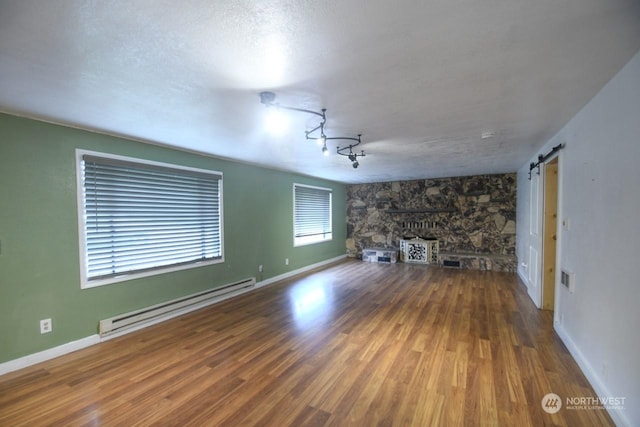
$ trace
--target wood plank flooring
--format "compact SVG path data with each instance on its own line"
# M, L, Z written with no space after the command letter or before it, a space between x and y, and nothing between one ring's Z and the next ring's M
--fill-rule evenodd
M552 314L537 310L514 274L458 270L405 264L379 265L350 260L249 293L231 300L0 378L0 426L78 425L267 426L477 426L603 426L614 425L604 410L564 410L550 416L542 409L541 398L552 391L562 397L595 395L579 368L552 329Z

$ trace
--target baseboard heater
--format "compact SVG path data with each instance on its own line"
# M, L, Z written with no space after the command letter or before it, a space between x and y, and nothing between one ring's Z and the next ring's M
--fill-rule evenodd
M255 277L243 280L210 290L205 291L155 305L100 321L99 326L99 332L101 337L105 337L126 331L136 330L195 310L217 302L232 296L229 294L238 294L251 288L255 287L256 281Z

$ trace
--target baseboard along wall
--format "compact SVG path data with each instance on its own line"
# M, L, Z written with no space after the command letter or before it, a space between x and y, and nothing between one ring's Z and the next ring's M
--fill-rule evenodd
M92 335L35 353L31 354L12 360L6 362L0 363L0 375L26 368L88 347L141 329L170 319L176 317L175 313L162 318L157 318L133 328L128 329L122 332L102 337L97 334ZM326 260L278 275L256 283L254 287L246 290L235 292L225 295L219 299L211 302L207 305L211 305L277 282L314 269L320 267L334 263L346 258L347 254ZM180 311L179 315L183 315L207 306L200 304Z

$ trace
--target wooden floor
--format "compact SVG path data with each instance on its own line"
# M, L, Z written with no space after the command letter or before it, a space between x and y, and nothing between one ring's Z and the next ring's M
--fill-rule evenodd
M184 316L0 378L0 426L81 425L341 426L430 426L435 425L572 426L613 425L605 410L564 410L552 415L543 412L540 399L551 391L563 397L595 395L569 353L552 330L552 313L537 311L514 274L456 270L403 264L384 265L347 261L324 270L282 282Z

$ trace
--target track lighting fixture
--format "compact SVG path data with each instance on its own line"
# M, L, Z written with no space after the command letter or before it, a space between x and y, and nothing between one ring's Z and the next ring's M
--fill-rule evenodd
M309 140L315 140L322 148L322 152L326 157L329 153L327 146L327 140L347 140L356 142L343 147L338 146L336 150L337 154L347 156L352 163L353 168L359 167L358 157L363 157L366 155L362 149L360 153L354 153L353 148L361 144L361 133L357 137L329 137L325 134L326 116L326 109L323 109L319 112L307 109L287 106L283 106L276 102L276 95L272 92L265 91L259 94L261 103L267 107L271 107L279 109L283 109L311 114L320 117L320 123L315 128L305 131L305 137Z

